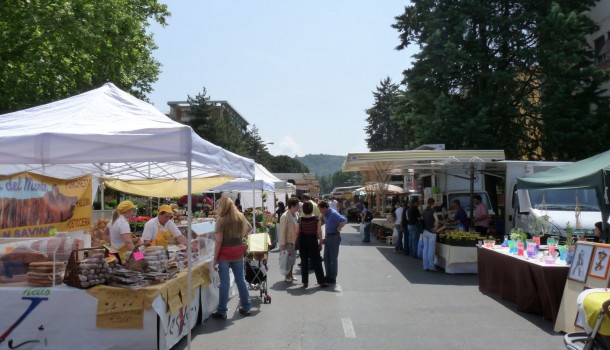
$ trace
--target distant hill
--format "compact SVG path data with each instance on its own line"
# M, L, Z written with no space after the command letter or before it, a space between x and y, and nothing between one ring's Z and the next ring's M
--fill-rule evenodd
M316 173L318 177L323 176L327 176L331 175L337 171L341 170L346 157L344 156L329 155L323 154L309 154L302 157L296 157L296 159L300 161L308 167L311 173Z

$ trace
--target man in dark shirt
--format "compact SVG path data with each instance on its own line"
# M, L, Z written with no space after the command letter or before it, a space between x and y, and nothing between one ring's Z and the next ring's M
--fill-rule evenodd
M407 225L409 233L409 252L404 253L412 257L417 258L417 250L420 232L421 219L422 219L421 213L419 210L419 198L414 198L411 203L411 205L407 211Z
M456 224L458 229L461 231L469 232L469 222L468 217L465 211L461 206L460 199L456 199L451 202L451 207L454 212L454 216L453 220Z

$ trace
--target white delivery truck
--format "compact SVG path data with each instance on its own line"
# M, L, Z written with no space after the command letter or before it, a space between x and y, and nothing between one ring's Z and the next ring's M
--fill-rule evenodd
M441 171L433 173L423 173L419 174L418 178L430 177L429 183L430 187L424 187L424 201L423 205L425 205L425 200L432 195L429 191L435 187L441 192L435 196L436 203L450 211L452 201L458 199L462 208L464 209L469 217L471 213L471 182L468 165L464 165L464 167L457 168L453 167L449 167ZM483 176L479 173L473 177L472 186L472 194L481 196L482 201L488 209L489 215L495 215L490 197L484 187L484 183ZM450 212L450 216L454 213Z
M573 229L576 225L576 201L581 212L579 216L580 230L575 230L575 233L581 233L586 230L592 234L595 222L601 221L601 214L597 197L594 189L566 189L562 188L550 189L517 189L517 178L547 170L559 166L570 164L569 162L527 161L500 161L506 165L505 191L505 225L507 234L514 227L518 227L529 233L535 220L547 215L549 224L548 231L552 234L565 236L565 227L568 222Z

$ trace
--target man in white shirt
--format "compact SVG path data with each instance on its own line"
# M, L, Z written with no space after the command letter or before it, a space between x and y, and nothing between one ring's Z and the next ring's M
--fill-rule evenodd
M330 208L336 210L337 210L337 206L338 202L335 198L332 198L332 199L329 203Z
M167 249L172 237L179 243L186 245L187 241L175 224L171 219L173 216L173 209L168 205L161 205L158 210L158 216L149 221L145 224L142 236L145 245L163 246L166 251Z
M395 253L399 253L404 251L403 244L403 231L401 223L403 214L403 206L399 205L401 204L397 202L393 217L395 219L394 226L394 230L398 231L396 242L394 242L395 248Z

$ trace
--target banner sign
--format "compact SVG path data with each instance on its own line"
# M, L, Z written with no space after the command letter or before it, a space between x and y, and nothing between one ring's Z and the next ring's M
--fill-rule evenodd
M0 176L0 237L7 238L32 238L49 236L49 231L53 229L60 231L73 231L87 229L91 227L92 193L92 176L85 176L67 180L53 178L26 172L5 176Z

